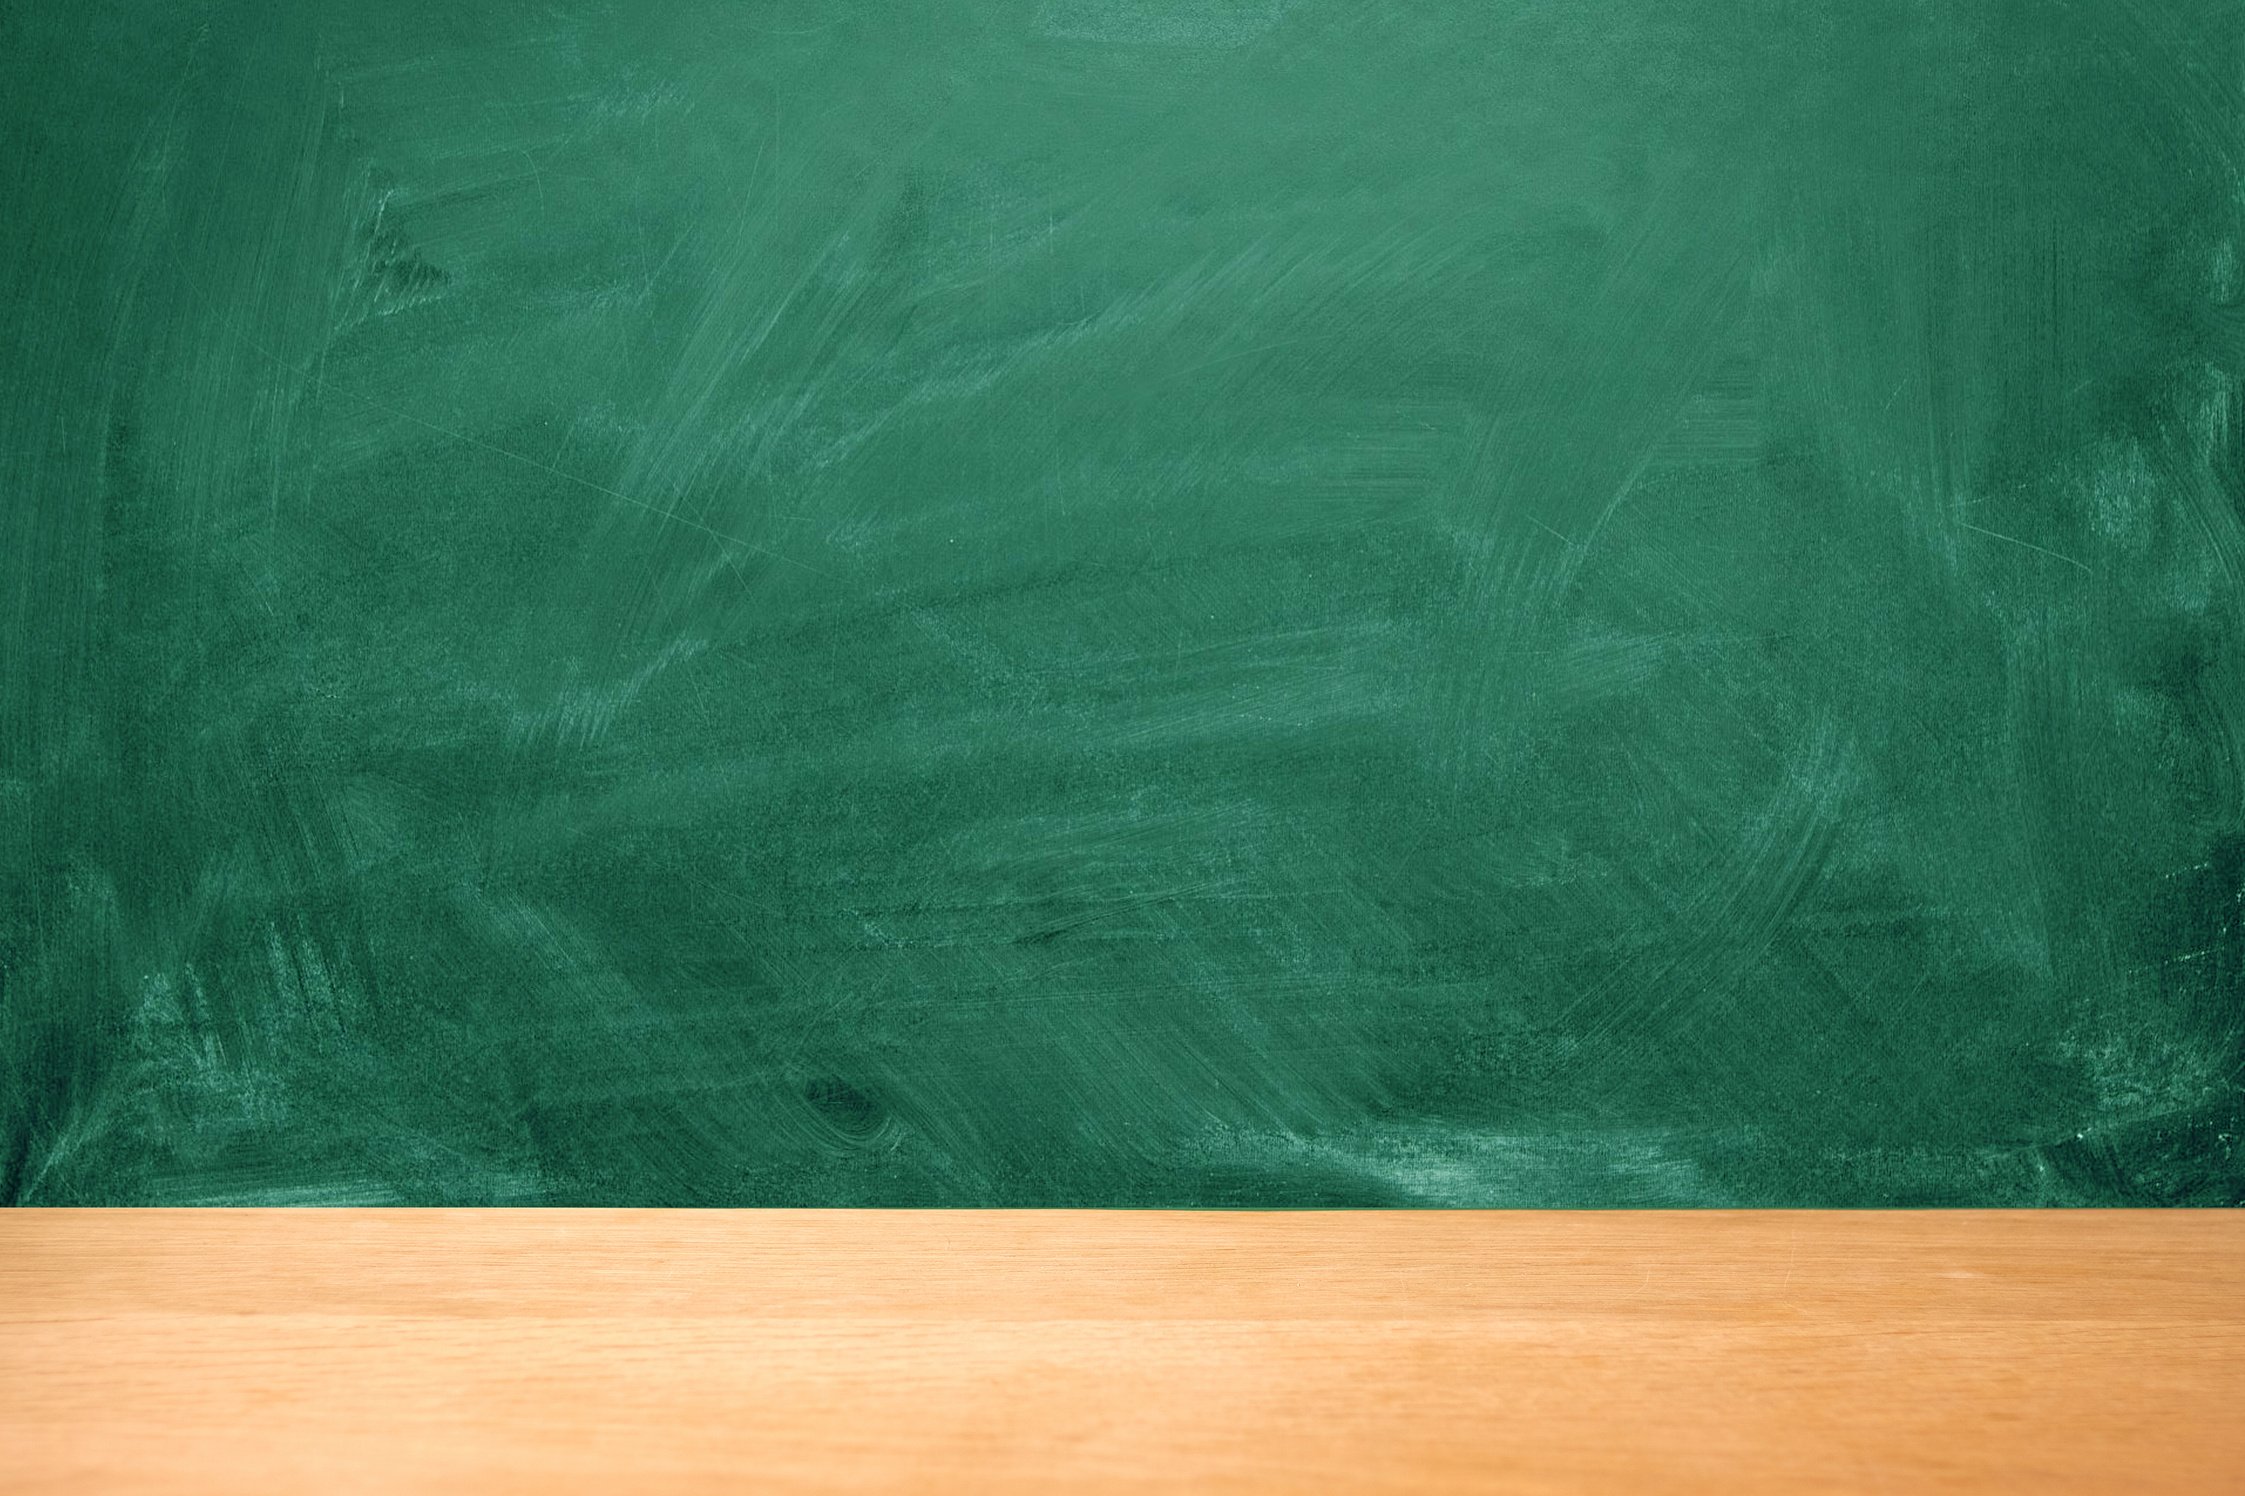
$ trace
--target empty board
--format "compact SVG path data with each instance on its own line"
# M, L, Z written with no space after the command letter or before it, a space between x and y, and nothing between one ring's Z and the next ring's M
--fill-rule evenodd
M612 3L18 0L0 27L0 1197L27 1204L1734 1205L2225 1204L2245 1199L2245 263L2245 13L2213 0L1418 0L955 0Z

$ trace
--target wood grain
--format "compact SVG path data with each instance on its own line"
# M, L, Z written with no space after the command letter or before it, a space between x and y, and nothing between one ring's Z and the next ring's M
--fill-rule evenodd
M10 1212L0 1219L0 1486L25 1491L1083 1490L2210 1491L2245 1489L2245 1218L2233 1213L1348 1213Z

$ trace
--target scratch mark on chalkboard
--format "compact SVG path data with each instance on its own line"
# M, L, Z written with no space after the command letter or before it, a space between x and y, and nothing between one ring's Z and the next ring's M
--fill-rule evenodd
M2091 571L2090 567L2076 559L2016 537L1989 530L1960 520L1960 528L2003 541L2066 563L2085 572Z

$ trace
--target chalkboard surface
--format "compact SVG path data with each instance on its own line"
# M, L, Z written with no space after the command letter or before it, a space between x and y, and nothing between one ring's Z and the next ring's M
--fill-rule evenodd
M0 1196L17 1202L1606 1205L2237 1203L2245 1184L2245 11L2211 1L963 0L586 3L32 0L0 8Z

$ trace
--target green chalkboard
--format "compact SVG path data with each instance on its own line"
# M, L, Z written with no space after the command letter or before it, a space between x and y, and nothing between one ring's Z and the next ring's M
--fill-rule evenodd
M16 1L0 15L0 1197L22 1203L571 1203L1023 1205L1792 1205L2238 1203L2245 1184L2245 12L2229 0L658 0Z

